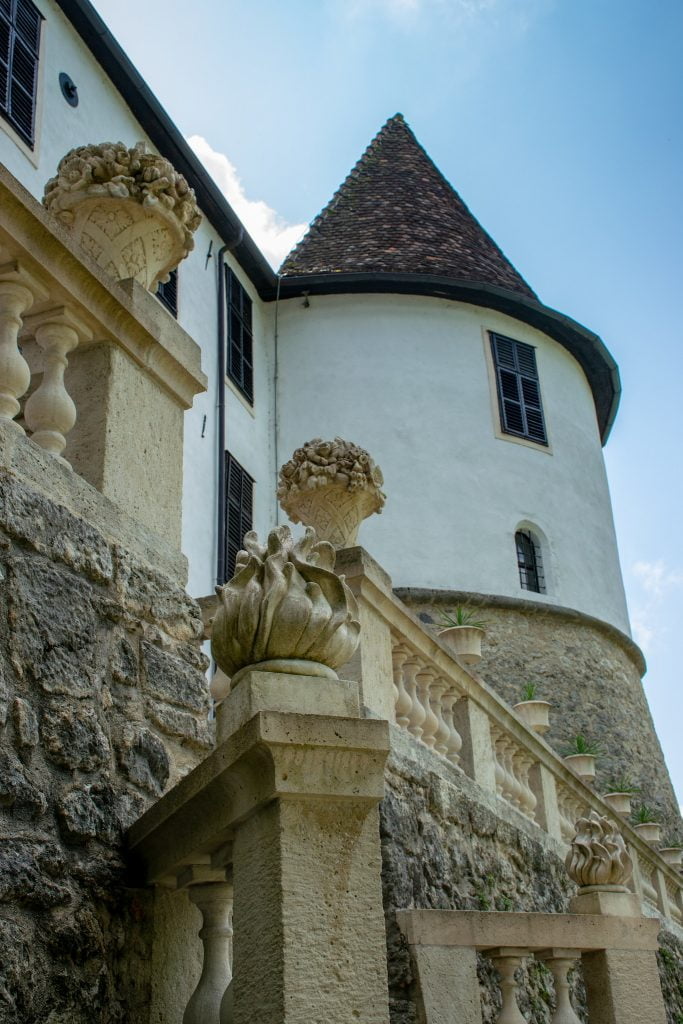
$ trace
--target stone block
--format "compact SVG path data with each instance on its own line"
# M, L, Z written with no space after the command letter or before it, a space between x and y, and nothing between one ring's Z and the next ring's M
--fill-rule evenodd
M35 747L38 742L39 737L37 716L29 704L21 698L15 698L12 707L12 715L17 744L23 750Z
M191 714L158 702L150 700L146 705L147 713L151 721L163 732L170 736L176 737L192 746L205 750L212 748L214 743L214 730L207 718L198 719Z
M25 812L29 817L34 818L44 814L48 806L42 783L38 776L24 766L10 750L0 750L0 807L12 808L16 812Z
M85 704L76 704L58 703L53 701L47 707L41 723L41 735L47 756L61 768L90 772L104 764L110 753L109 743L99 723L94 708Z
M144 689L151 695L169 703L198 712L208 712L209 700L208 685L204 676L181 659L174 655L163 651L154 645L144 641L141 644L141 657L144 675Z
M149 792L158 795L163 791L170 774L170 764L168 754L161 740L147 728L127 725L124 730L123 738L118 748L118 758L120 766L129 779Z
M189 641L200 639L203 633L203 625L199 607L180 586L176 585L170 577L159 572L117 545L114 549L115 583L116 593L123 607L132 615L140 620L154 623L178 640Z

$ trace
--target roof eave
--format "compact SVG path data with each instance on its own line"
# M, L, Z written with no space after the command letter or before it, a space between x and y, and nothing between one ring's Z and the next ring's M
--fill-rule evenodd
M56 0L56 2L115 86L158 151L170 161L176 169L185 176L195 192L200 208L221 237L231 248L236 259L247 274L261 296L272 289L276 280L274 272L256 244L246 231L238 217L164 109L88 0Z
M582 366L592 390L602 444L606 443L617 413L621 392L618 366L600 337L571 318L536 301L508 289L482 282L458 281L449 278L423 274L372 272L349 273L340 272L287 276L280 278L279 295L280 300L300 296L304 291L311 295L376 293L421 295L458 301L493 309L505 313L542 331L564 346ZM271 301L277 297L277 287L262 296Z

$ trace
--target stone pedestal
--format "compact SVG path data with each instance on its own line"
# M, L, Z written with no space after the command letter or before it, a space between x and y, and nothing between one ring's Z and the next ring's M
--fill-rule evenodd
M667 1018L662 995L655 950L640 951L611 949L582 954L583 974L587 992L591 1024L666 1024Z

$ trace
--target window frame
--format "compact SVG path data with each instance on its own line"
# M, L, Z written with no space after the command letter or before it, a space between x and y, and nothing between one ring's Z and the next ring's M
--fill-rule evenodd
M537 347L529 342L513 338L499 330L490 327L482 326L482 339L484 347L485 359L488 372L492 419L495 437L500 440L531 447L537 451L553 455L551 435L545 409L546 405L536 357ZM531 350L534 354L534 358L536 375L533 379L538 392L539 410L545 435L545 442L533 437L526 433L514 432L508 428L502 406L499 370L494 340L496 337L511 343L515 346L519 345ZM503 365L504 370L509 369Z
M157 284L156 297L174 318L178 319L179 293L179 281L178 266L169 272L169 281Z
M8 72L11 68L14 54L14 41L18 38L25 48L30 50L34 63L34 72L33 89L31 94L32 108L32 120L30 137L23 129L20 123L11 117L11 85L12 77L9 73L6 96L7 107L4 102L5 97L0 98L0 127L34 165L38 166L37 153L39 142L42 108L42 85L44 66L43 60L47 20L36 4L29 0L9 0L10 14L3 14L9 25L9 53ZM38 38L37 47L28 42L17 27L17 11L21 6L31 7L38 17Z
M234 575L237 552L243 549L244 534L253 528L254 487L255 480L226 448L225 453L225 497L224 569L225 577L223 584ZM245 484L249 489L249 499L245 506ZM233 485L234 477L238 477L238 487ZM239 488L239 500L234 496Z
M515 531L514 540L520 589L528 593L547 595L547 582L543 559L542 544L537 536L531 528L520 526ZM530 548L532 566L527 565L522 559L520 551L520 536ZM536 586L529 586L528 573L534 573Z
M250 407L254 406L253 304L251 298L233 270L226 263L225 268L226 321L225 326L225 375ZM234 352L240 369L235 369L233 358Z

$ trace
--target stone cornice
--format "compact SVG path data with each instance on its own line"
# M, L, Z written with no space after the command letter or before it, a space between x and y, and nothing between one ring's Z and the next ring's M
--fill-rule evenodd
M183 408L190 408L195 394L206 390L207 379L201 368L199 347L152 295L134 281L117 282L96 265L93 260L76 245L66 229L39 204L4 167L0 166L0 206L4 212L0 231L0 252L3 261L17 258L48 292L50 305L68 305L76 311L92 333L93 343L109 341L119 347L176 398ZM39 313L42 307L37 303L31 313Z

